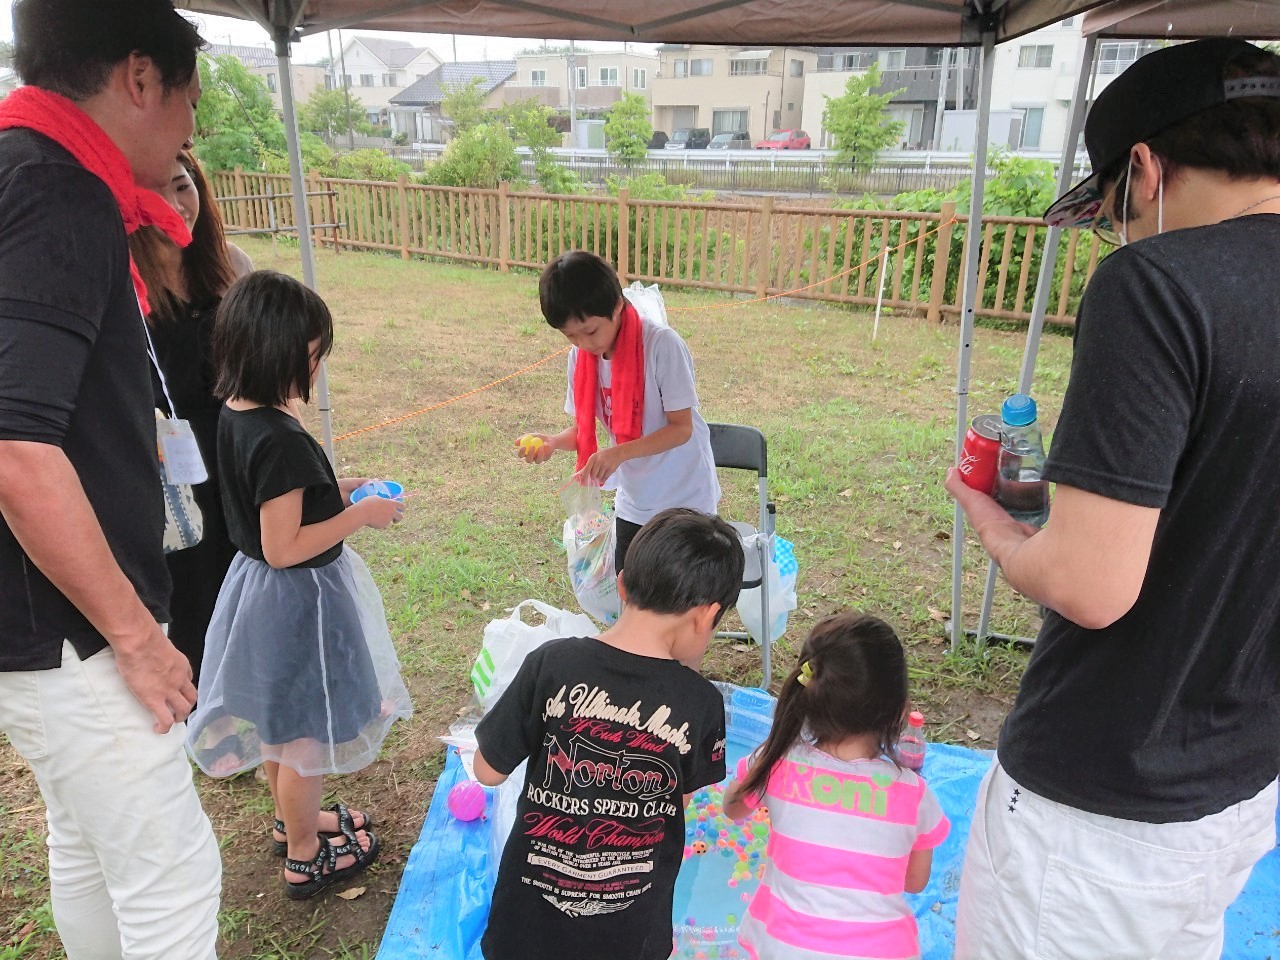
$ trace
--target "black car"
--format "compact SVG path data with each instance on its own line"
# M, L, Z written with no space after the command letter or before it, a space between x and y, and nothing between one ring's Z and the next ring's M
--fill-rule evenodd
M655 130L647 144L647 148L651 150L663 149L668 142L669 138L666 132L659 130Z
M706 149L711 139L709 128L680 128L675 130L671 138L665 145L665 149Z

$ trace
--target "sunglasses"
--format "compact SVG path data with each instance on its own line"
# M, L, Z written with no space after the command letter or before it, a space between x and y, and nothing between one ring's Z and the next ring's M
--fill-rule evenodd
M1126 169L1118 178L1104 196L1091 227L1093 233L1103 242L1112 246L1120 246L1123 239L1120 234L1111 211L1115 211L1117 199L1123 195L1124 199L1121 203L1119 216L1123 219L1123 208L1127 200L1127 183L1128 173Z

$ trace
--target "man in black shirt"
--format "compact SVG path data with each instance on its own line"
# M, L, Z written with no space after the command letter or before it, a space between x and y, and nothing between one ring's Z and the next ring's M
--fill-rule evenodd
M195 791L183 749L184 721L195 699L189 665L164 635L170 586L161 546L164 521L140 284L132 279L125 231L141 222L164 223L169 208L149 190L167 183L177 151L192 134L199 80L194 61L202 39L166 0L18 0L14 3L15 65L26 84L0 105L0 727L33 768L48 810L51 890L54 918L68 958L208 958L214 955L221 870L215 841Z
M1100 264L1081 305L1070 381L1045 474L1057 487L1048 524L1041 532L1015 522L989 498L964 486L953 470L946 485L1012 586L1049 609L979 799L960 892L956 958L1219 958L1225 909L1241 890L1257 860L1273 848L1280 753L1280 555L1273 540L1280 523L1280 142L1280 58L1242 41L1224 39L1167 47L1142 58L1098 96L1084 131L1094 173L1048 211L1049 223L1093 227L1124 246Z

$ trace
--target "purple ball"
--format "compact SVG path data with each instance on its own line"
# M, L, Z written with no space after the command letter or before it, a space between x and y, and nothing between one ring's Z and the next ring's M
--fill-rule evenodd
M469 780L463 780L452 787L448 793L447 802L448 808L455 818L461 821L472 821L482 816L485 810L486 802L486 794L482 785L475 781Z

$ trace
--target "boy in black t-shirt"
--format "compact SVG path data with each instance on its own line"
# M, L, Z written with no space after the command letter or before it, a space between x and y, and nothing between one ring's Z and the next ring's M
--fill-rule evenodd
M725 721L721 696L710 683L680 662L701 658L724 611L736 601L744 569L741 542L731 527L719 518L676 507L657 514L634 538L618 589L625 603L620 620L599 638L569 638L550 642L529 655L509 688L477 728L476 776L485 785L499 785L523 759L531 758L514 826L503 854L482 949L487 960L591 960L664 960L672 950L672 898L683 849L685 795L725 777Z

